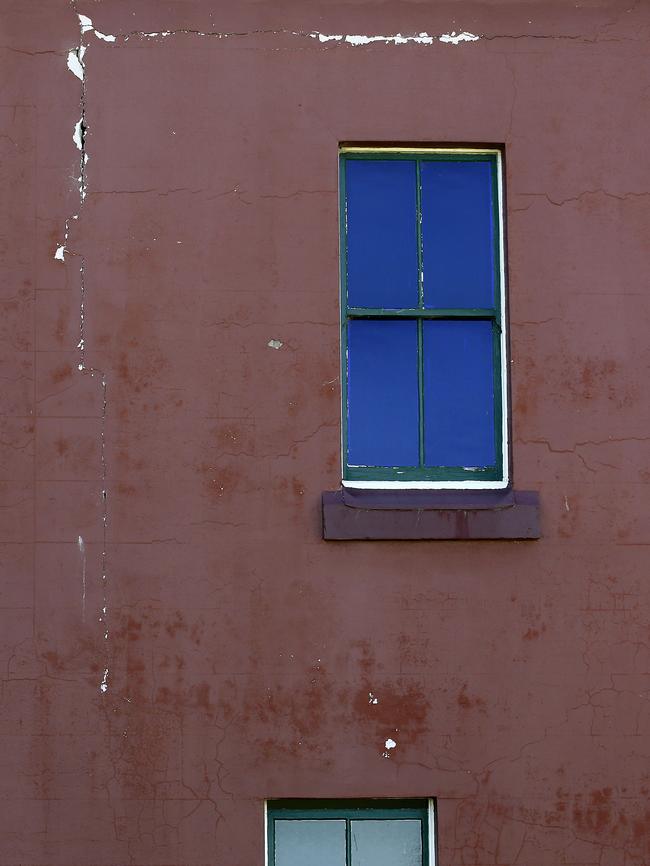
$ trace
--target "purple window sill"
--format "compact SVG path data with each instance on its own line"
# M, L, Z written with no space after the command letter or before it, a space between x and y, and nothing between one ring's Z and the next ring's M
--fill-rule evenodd
M397 490L368 490L345 488L339 491L322 493L323 536L324 540L409 540L536 539L540 537L539 512L539 494L533 491L497 490L493 491Z

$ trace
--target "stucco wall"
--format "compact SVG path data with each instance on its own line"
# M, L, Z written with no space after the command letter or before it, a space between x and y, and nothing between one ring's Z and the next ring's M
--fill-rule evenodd
M646 2L239 2L82 2L7 0L4 5L0 162L3 181L0 382L0 677L0 863L4 866L251 866L262 863L264 797L431 796L438 798L440 865L629 866L650 862L650 665L647 508L650 479L650 296L648 292L650 85L650 9ZM337 147L340 141L505 143L515 484L541 493L544 538L537 542L328 543L321 540L320 492L340 486L339 428ZM430 39L355 44L329 37L424 34ZM83 41L83 83L68 67ZM78 11L113 42L80 30ZM82 114L86 131L80 152L72 138ZM463 31L479 39L439 39ZM387 737L398 743L384 758Z

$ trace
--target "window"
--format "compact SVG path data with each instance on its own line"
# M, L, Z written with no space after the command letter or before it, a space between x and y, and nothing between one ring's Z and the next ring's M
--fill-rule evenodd
M497 149L349 148L340 150L343 410L343 482L345 487L504 488L508 486L506 350L501 155Z
M267 805L268 866L435 866L433 839L433 801L412 800L332 801L303 800L299 801L270 801Z

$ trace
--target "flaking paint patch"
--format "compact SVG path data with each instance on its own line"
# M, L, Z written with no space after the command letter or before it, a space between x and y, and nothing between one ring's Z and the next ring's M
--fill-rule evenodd
M470 42L477 41L481 38L477 35L465 31L458 33L452 31L451 33L442 35L438 37L440 42L457 45L462 42Z
M108 691L109 685L108 681L109 679L109 668L105 668L102 680L99 686L100 692L104 694Z
M103 41L110 42L116 42L116 36L109 34L105 34L95 29L93 31L95 36L99 39Z
M88 31L93 29L92 20L87 16L78 13L78 17L81 31L82 34Z
M108 42L116 42L116 36L109 34L105 34L95 29L91 18L82 14L78 14L79 22L82 35L88 31L92 31L98 39Z
M106 643L110 637L109 620L107 555L108 500L107 485L106 436L107 398L107 382L105 372L86 363L85 318L86 285L85 276L85 259L82 253L75 253L80 259L79 273L80 291L79 336L77 347L79 354L78 369L80 373L100 380L102 392L101 439L101 472L102 530L103 542L101 554L101 581L102 603L99 622L103 624L103 638ZM73 140L80 153L80 173L79 180L80 201L82 206L86 195L85 166L89 158L85 148L85 99L86 93L84 56L87 49L83 42L85 33L93 31L100 40L115 42L115 37L105 35L94 30L91 19L78 13L80 32L80 45L68 53L67 66L81 82L81 117L74 127ZM86 583L87 566L84 539L79 535L78 544L82 566L82 617L85 617ZM58 244L53 257L59 261L65 261L71 220L78 220L81 211L66 219L63 243ZM99 687L101 694L107 693L109 686L109 667L106 666ZM105 665L108 661L108 645L106 644Z
M64 236L63 243L58 245L54 254L54 259L63 262L65 261L65 254L67 251L67 244L70 228L70 220L78 220L78 213L65 220Z
M309 34L312 38L317 39L322 43L333 42L347 43L353 46L361 46L378 43L401 45L411 43L423 45L431 45L435 42L439 42L456 45L462 42L473 42L481 39L478 35L463 31L458 33L453 32L439 35L431 35L426 32L410 35L397 34L391 35L339 34L325 34L318 32L313 32Z
M316 31L293 31L279 29L275 30L260 31L272 36L285 34L299 38L311 38L323 43L331 42L344 43L354 46L364 46L377 43L400 45L409 44L432 45L437 42L457 45L463 42L474 42L480 40L480 36L467 31L445 33L436 35L425 32L405 35L400 33L387 35L375 34L327 34ZM105 34L95 29L90 18L79 15L82 33L92 31L98 39L108 42L115 42L119 39L125 42L132 38L147 39L163 39L180 35L189 35L197 37L224 39L253 35L253 33L204 31L186 29L155 31L134 31L117 35Z
M82 577L82 622L85 622L86 592L86 573L87 561L84 541L81 535L78 535L78 546L81 559Z
M275 339L271 339L267 344L267 346L276 350L279 350L284 345L282 341Z
M83 45L68 52L67 63L68 68L79 80L84 81L84 64L83 59L86 49Z
M75 125L73 135L73 140L78 150L83 151L83 118L80 118Z

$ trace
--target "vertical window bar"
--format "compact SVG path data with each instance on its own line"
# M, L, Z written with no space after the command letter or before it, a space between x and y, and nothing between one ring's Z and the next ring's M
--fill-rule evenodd
M417 321L417 340L418 344L417 351L418 375L419 432L419 468L424 467L425 463L425 454L424 417L424 376L423 353L423 320L420 316Z
M423 263L422 228L422 209L421 186L421 162L418 158L416 161L416 227L417 247L418 269L418 305L421 310L424 306Z
M416 225L418 268L418 305L420 309L424 309L423 260L422 231L422 206L421 183L421 161L417 158L416 163ZM419 468L425 466L424 441L424 379L423 356L423 332L422 319L419 317L417 325L418 346L417 351L419 404Z
M421 836L422 856L422 860L423 866L429 866L429 850L427 828L427 822L423 820L420 822Z
M346 866L351 866L352 862L352 852L351 829L351 822L349 818L346 818Z
M496 464L503 478L507 468L504 464L506 457L503 452L503 414L505 410L504 402L505 398L503 391L505 384L502 380L502 334L504 326L505 311L502 302L502 270L503 264L501 260L501 223L502 203L500 198L499 169L499 157L494 156L491 162L493 234L495 275L494 286L495 295L493 301L496 313L493 324L494 421Z
M348 320L347 285L347 202L346 179L346 157L339 157L339 182L340 186L339 219L340 273L341 338L340 342L341 360L341 435L341 472L345 477L348 461L348 437L347 433L348 411L348 353L347 342Z

